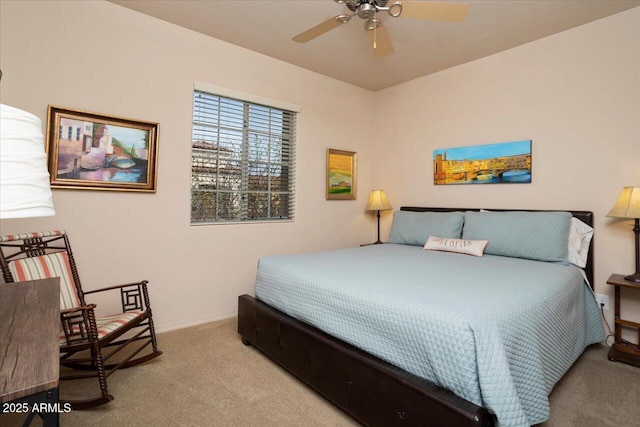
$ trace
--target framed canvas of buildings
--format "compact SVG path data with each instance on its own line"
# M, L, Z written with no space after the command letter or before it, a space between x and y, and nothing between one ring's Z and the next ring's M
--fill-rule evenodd
M51 186L57 188L151 192L156 191L158 137L159 125L154 123L53 106L48 107L47 151Z
M463 184L527 183L531 183L531 140L518 141L434 150L433 158L434 174L434 185Z
M326 194L326 200L352 200L356 199L357 172L356 168L357 164L357 155L355 152L333 149L327 149L327 156Z

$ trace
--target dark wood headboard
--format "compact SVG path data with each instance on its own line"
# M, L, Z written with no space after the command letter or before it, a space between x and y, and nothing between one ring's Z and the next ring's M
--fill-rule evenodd
M452 208L430 207L418 207L404 206L399 209L404 211L425 212L439 212L470 211L480 211L480 208ZM594 285L594 264L593 253L594 239L592 238L590 245L586 266L584 269L590 285L593 290ZM563 212L569 212L576 218L582 221L593 228L593 212L589 211L574 211L568 210ZM555 210L537 210L515 209L487 209L493 211L512 211L535 212L552 212Z

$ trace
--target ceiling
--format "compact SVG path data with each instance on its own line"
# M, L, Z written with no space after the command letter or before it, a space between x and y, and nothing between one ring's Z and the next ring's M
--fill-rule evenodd
M375 91L483 57L638 6L640 0L484 0L461 1L471 5L467 20L457 23L392 18L385 13L380 14L396 52L385 58L376 58L369 43L361 19L355 16L351 21L305 44L293 42L292 37L330 18L348 11L346 7L331 0L161 0L109 0L114 3L213 37L364 88Z

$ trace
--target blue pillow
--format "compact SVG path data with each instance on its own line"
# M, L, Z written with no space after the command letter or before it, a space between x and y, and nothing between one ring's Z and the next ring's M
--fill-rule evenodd
M488 254L562 263L568 263L568 239L572 215L568 212L519 212L515 211L499 212L481 212L467 211L465 215L463 234L463 239L478 240L489 240L484 253Z
M424 212L402 211L395 211L393 215L393 220L389 239L389 243L403 244L424 246L429 236L459 239L461 234L464 221L464 213L460 212Z

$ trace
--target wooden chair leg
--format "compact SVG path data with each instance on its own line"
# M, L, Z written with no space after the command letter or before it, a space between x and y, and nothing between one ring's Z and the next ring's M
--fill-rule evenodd
M152 313L150 305L150 301L148 293L146 289L146 284L144 288L143 295L144 300L148 313L148 323L152 345L154 353L158 353L158 349L155 331ZM160 352L158 355L163 353Z
M95 406L107 403L113 400L113 396L108 393L104 360L103 359L102 350L98 338L98 334L94 315L93 311L88 312L90 333L89 334L93 342L90 348L91 356L91 360L90 365L95 367L101 392L101 397L94 399L90 399L83 401L70 402L73 408L81 409Z
M97 373L101 391L101 395L106 398L109 394L107 388L106 376L104 363L101 350L97 341L94 345L95 351L95 360Z
M148 319L149 325L150 333L152 344L152 346L154 353L158 353L158 349L155 331L153 320L151 316L151 314ZM162 353L161 351L160 354Z

